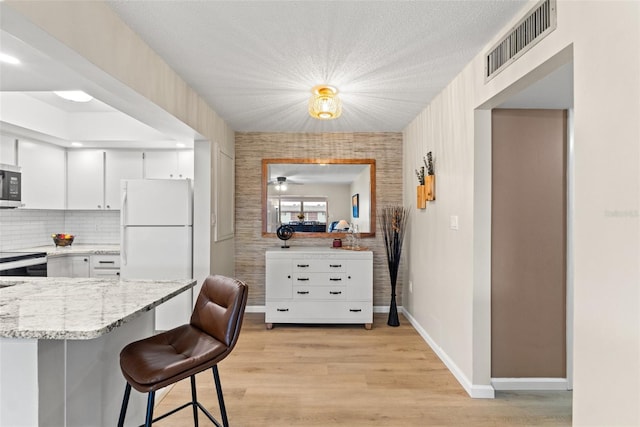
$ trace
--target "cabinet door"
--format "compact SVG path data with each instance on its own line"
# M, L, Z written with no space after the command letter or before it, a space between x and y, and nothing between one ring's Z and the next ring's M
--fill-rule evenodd
M141 151L127 151L107 150L105 153L105 209L110 210L117 210L121 208L120 191L120 181L123 179L139 179L143 177L143 155Z
M90 264L88 255L66 255L62 256L52 257L47 260L47 277L89 277Z
M183 151L177 151L178 161L178 178L186 178L193 179L194 175L194 150L187 150Z
M373 299L373 281L372 260L348 260L347 265L347 300L354 301L362 300L369 301Z
M291 259L266 259L266 300L281 299L288 299L292 298L293 289L292 282Z
M70 265L71 271L71 277L90 277L90 264L88 255L75 255L68 257Z
M22 168L22 202L25 208L34 209L65 209L65 150L53 144L20 140L18 149L19 157L19 164Z
M71 277L71 273L70 264L66 256L62 256L58 257L49 257L47 260L47 277Z
M193 150L184 150L178 151L160 150L158 151L149 151L144 153L144 178L153 179L157 179L188 178L193 179L194 173L194 154Z
M175 151L149 151L144 153L144 178L151 179L163 179L176 178L178 165L177 155Z
M67 209L81 209L92 210L104 208L104 152L99 150L74 150L67 153Z

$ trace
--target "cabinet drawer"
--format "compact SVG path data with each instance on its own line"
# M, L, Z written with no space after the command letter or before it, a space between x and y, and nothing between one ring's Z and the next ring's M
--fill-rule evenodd
M373 323L373 308L371 302L328 301L321 304L311 301L274 301L266 303L265 321L268 323Z
M91 277L100 278L100 277L105 278L117 278L121 275L119 269L94 269L91 273Z
M294 289L293 296L294 300L342 300L346 299L347 294L346 287L342 286L331 287L323 286L296 286Z
M91 255L91 264L93 268L120 268L120 255Z
M339 273L293 273L293 284L297 286L301 285L310 286L344 285L347 282L345 274Z
M346 264L344 260L321 259L293 259L292 264L294 272L342 272L346 271Z

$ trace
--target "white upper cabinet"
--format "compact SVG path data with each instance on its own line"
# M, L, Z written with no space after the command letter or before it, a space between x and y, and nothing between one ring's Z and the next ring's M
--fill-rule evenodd
M177 151L149 151L145 152L144 165L144 178L155 179L171 179L188 178L193 179L194 173L194 154L193 150L181 150Z
M47 143L19 140L18 151L19 165L22 169L22 201L24 208L33 209L65 209L65 176L66 169L65 152L63 148Z
M141 179L143 176L143 151L106 150L105 155L105 199L104 204L106 210L119 210L121 206L120 194L121 190L120 183L122 179Z
M178 159L178 178L188 178L193 180L194 176L194 150L187 150L183 151L177 151Z
M115 150L81 150L72 150L68 152L67 193L67 209L120 210L120 180L125 179L137 179L142 178L143 170L143 156L141 151Z
M68 151L67 156L68 163L67 168L67 209L89 210L104 209L104 151L100 150L87 150L84 149Z

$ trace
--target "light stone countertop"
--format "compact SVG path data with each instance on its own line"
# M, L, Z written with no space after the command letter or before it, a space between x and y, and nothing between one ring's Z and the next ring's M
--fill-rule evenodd
M72 244L71 246L63 247L56 247L53 243L50 245L42 246L20 249L14 250L18 252L46 252L48 257L54 257L68 255L120 255L120 244Z
M87 278L0 277L0 337L9 338L53 339L67 339L82 340L96 338L109 332L141 314L150 310L174 296L191 289L197 281L191 279L172 281L148 280L130 280Z

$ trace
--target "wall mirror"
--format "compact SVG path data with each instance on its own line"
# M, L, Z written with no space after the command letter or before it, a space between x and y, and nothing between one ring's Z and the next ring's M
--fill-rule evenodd
M273 235L281 224L291 225L296 232L296 237L342 237L350 230L359 232L362 237L375 236L375 159L262 159L262 235ZM344 228L346 223L349 229Z

